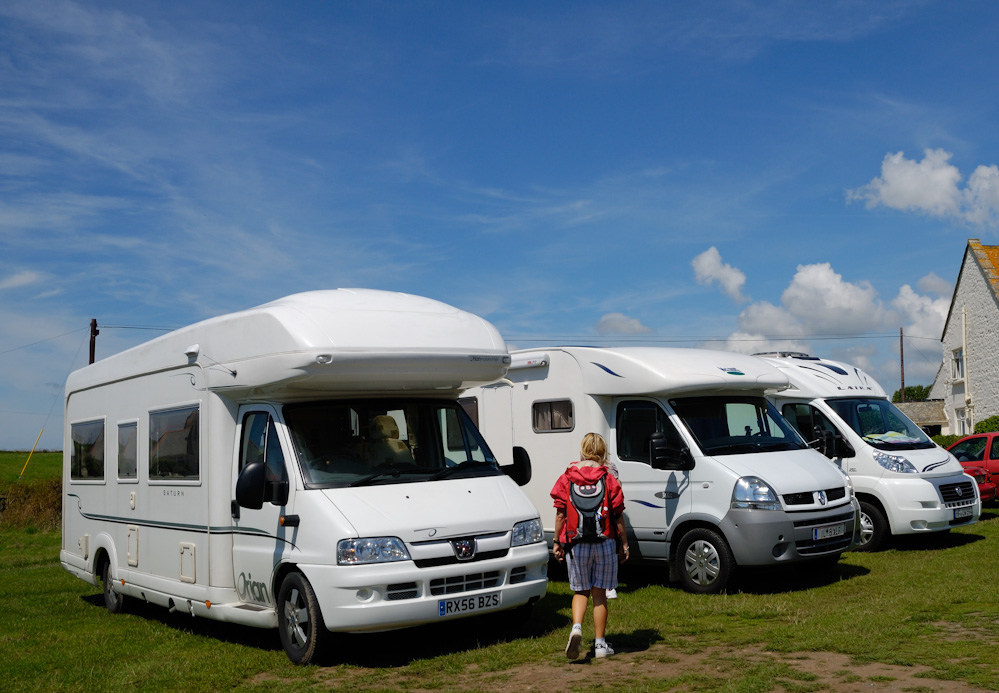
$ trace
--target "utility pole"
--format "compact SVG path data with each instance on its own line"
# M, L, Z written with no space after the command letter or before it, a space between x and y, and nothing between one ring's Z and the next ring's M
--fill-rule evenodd
M906 398L905 393L904 366L904 350L903 329L901 326L899 330L900 336L900 365L901 387L901 402L905 402Z
M90 322L90 340L89 359L89 363L92 364L95 362L95 352L96 338L100 331L97 328L97 320L93 318Z

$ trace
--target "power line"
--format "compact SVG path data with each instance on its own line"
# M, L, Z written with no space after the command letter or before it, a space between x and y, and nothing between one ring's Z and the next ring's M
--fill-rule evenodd
M20 346L4 351L0 351L0 355L2 355L33 346L46 342L61 338L89 328L80 328L62 334Z

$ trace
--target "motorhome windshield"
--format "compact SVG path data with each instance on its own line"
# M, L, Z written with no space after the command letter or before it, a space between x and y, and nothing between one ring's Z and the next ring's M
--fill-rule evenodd
M850 399L827 399L829 405L843 421L853 429L866 442L877 449L890 450L931 448L936 445L910 420L890 402L885 399L862 398Z
M764 397L718 396L710 397L676 398L669 401L670 405L696 440L703 453L707 455L724 455L804 449L807 445Z
M450 401L399 399L365 400L298 403L284 406L284 416L308 488L326 488L398 483L501 474L493 455L470 419L456 403Z

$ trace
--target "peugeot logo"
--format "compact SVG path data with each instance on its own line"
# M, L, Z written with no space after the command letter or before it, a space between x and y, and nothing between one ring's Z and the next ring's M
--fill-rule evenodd
M475 539L459 539L451 542L456 558L460 561L466 561L474 558L475 552Z
M819 505L825 506L827 502L827 497L825 491L819 491L817 494Z

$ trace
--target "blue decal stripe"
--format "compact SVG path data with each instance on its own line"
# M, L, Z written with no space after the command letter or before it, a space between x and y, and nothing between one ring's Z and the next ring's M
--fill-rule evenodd
M655 504L640 500L631 500L630 502L639 504L650 508L659 509L665 509L665 506Z
M622 378L624 377L614 372L605 366L596 362L591 362L591 363L604 371L609 374L616 377Z

